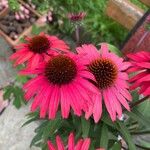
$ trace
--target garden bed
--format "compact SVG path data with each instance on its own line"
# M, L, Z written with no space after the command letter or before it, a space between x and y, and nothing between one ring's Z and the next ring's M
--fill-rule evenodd
M10 44L14 46L15 45L19 42L20 39L26 35L30 34L30 33L32 29L32 25L35 24L39 24L37 23L41 16L41 15L36 12L36 11L31 8L27 8L25 5L25 3L22 3L20 0L20 4L24 7L29 11L29 18L21 19L16 19L15 17L15 13L8 8L4 8L0 13L0 33Z

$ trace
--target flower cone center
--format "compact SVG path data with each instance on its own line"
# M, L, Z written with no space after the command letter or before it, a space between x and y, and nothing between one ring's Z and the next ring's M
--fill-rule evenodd
M47 51L50 47L50 43L47 37L43 35L44 36L41 35L40 35L33 37L29 42L29 47L32 52L39 53L43 53Z
M117 71L118 73L117 67L111 60L107 59L99 59L95 60L92 62L91 63L88 67L91 73L95 76L97 83L96 83L100 89L105 89L113 85L117 77Z
M49 60L47 64L46 65L45 71L45 75L47 78L51 83L60 85L69 83L70 82L74 79L77 73L77 70L75 62L70 57L62 55L57 55L59 56L56 56Z

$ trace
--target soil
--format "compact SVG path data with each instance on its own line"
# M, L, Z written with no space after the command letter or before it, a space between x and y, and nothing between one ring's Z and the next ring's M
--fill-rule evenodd
M15 13L11 11L9 11L5 16L0 18L0 29L12 39L12 40L16 40L21 33L27 28L31 26L37 19L38 17L34 14L30 12L30 17L28 19L24 19L16 20L15 17Z

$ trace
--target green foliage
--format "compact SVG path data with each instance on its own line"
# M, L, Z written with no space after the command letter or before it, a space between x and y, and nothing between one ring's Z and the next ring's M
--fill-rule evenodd
M121 57L122 56L123 56L122 52L116 47L110 44L109 45L109 50L117 55Z
M8 2L9 6L12 11L18 11L20 6L18 0L8 0Z
M49 10L53 10L53 16L54 18L53 23L49 24L49 29L50 33L60 34L64 37L65 36L66 37L69 35L71 35L74 28L71 24L67 17L67 14L71 12L78 12L83 11L87 13L87 15L84 20L82 25L84 28L84 34L90 33L91 34L89 43L90 42L94 43L92 44L97 44L104 41L112 44L117 46L121 44L121 43L124 39L127 33L127 30L125 29L120 25L105 15L105 11L107 0L97 0L91 1L87 0L83 1L75 0L70 0L64 1L62 0L58 1L46 0L41 2L41 0L32 0L33 3L37 5L37 9L41 12ZM59 25L59 21L63 21L63 24Z
M101 129L102 133L101 131L100 143L100 147L102 147L106 149L107 149L109 140L108 135L108 127L104 122Z
M23 105L21 104L26 104L25 100L24 100L22 88L21 88L18 86L10 85L4 88L4 96L3 94L4 100L11 100L9 99L13 100L13 105L18 109Z
M124 122L117 120L116 122L112 122L107 113L104 116L98 124L94 123L93 119L86 120L82 117L78 117L73 115L73 114L67 119L63 119L60 117L60 113L58 113L58 115L55 120L47 120L45 119L40 121L40 125L35 130L36 134L31 143L31 146L36 146L40 147L44 150L47 148L47 140L50 140L55 143L55 139L56 135L60 135L64 142L67 143L68 137L68 136L72 131L76 135L75 139L77 140L82 137L84 138L89 137L90 137L92 141L91 140L92 143L90 148L91 150L96 148L101 147L112 150L120 150L121 144L118 140L118 135L120 135L125 141L128 145L130 150L135 150L136 148L132 138L128 124L128 122L124 121ZM33 113L28 116L28 121L24 124L26 125L31 122L34 121L39 120L38 112L35 112L35 114Z
M36 26L38 25L33 25L32 27L32 31L30 32L34 35L37 35L44 30L42 29L44 28L40 27Z
M121 143L119 142L115 142L111 149L112 150L121 150Z
M16 80L11 84L7 86L3 89L4 93L3 96L4 100L8 100L12 101L11 100L13 101L13 105L18 109L23 105L27 103L26 102L24 99L24 93L22 88L22 84L24 84L29 78L25 76L18 76L20 75L16 76Z

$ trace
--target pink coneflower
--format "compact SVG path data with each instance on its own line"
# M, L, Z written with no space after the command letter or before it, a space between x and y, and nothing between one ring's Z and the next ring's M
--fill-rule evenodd
M114 121L116 120L116 117L120 118L122 115L122 111L121 104L128 110L130 110L129 106L126 100L127 100L131 101L132 97L128 91L128 87L129 88L127 83L126 80L128 80L128 76L125 70L129 67L129 63L125 62L123 62L123 59L118 57L118 56L108 51L108 46L104 42L101 46L101 50L99 51L92 45L84 45L81 47L77 48L78 53L84 55L85 55L85 60L84 60L87 65L90 72L95 76L96 80L96 82L90 81L95 85L96 85L99 90L98 90L97 94L93 94L93 97L94 105L90 107L88 112L86 113L86 117L87 119L93 114L95 122L98 122L101 117L102 111L102 100L104 100L105 105L110 116L113 122Z
M76 145L75 143L74 134L72 133L71 132L68 138L68 144L65 146L61 138L59 137L61 136L56 136L56 146L53 145L51 141L48 141L48 146L49 150L89 150L90 144L90 138L80 139L78 141Z
M27 68L32 68L32 69L36 68L39 64L40 62L44 61L47 57L49 55L53 55L57 51L59 50L64 52L68 52L68 48L69 49L65 42L59 39L55 36L50 36L46 34L42 33L39 35L35 36L31 38L26 38L27 43L19 44L21 45L16 46L17 52L13 54L10 58L12 60L16 60L15 64L14 64L15 66L21 64L25 62L27 62Z
M70 20L70 21L74 22L81 21L85 18L86 14L85 12L81 12L77 13L70 13L67 15Z
M128 54L128 56L131 60L131 65L132 63L131 69L130 67L128 71L132 73L133 72L137 72L137 74L132 77L129 81L132 83L131 90L135 89L139 87L140 87L140 89L139 93L144 95L145 96L150 96L150 52L140 51L140 52L133 54Z
M91 73L87 71L83 63L82 62L82 58L80 58L76 55L72 53L69 53L65 55L58 54L60 55L54 56L46 63L41 64L38 68L33 71L23 71L22 74L29 74L27 73L37 74L37 76L29 81L24 86L25 91L26 89L25 100L29 100L36 94L30 110L35 111L39 106L40 110L40 116L41 118L45 117L47 112L49 112L49 119L54 119L60 103L61 109L61 113L63 118L68 118L69 112L70 112L70 108L72 108L75 114L79 116L82 114L82 110L87 111L88 107L89 104L90 106L91 101L88 94L91 91L96 93L96 87L85 79L94 79L94 77Z

